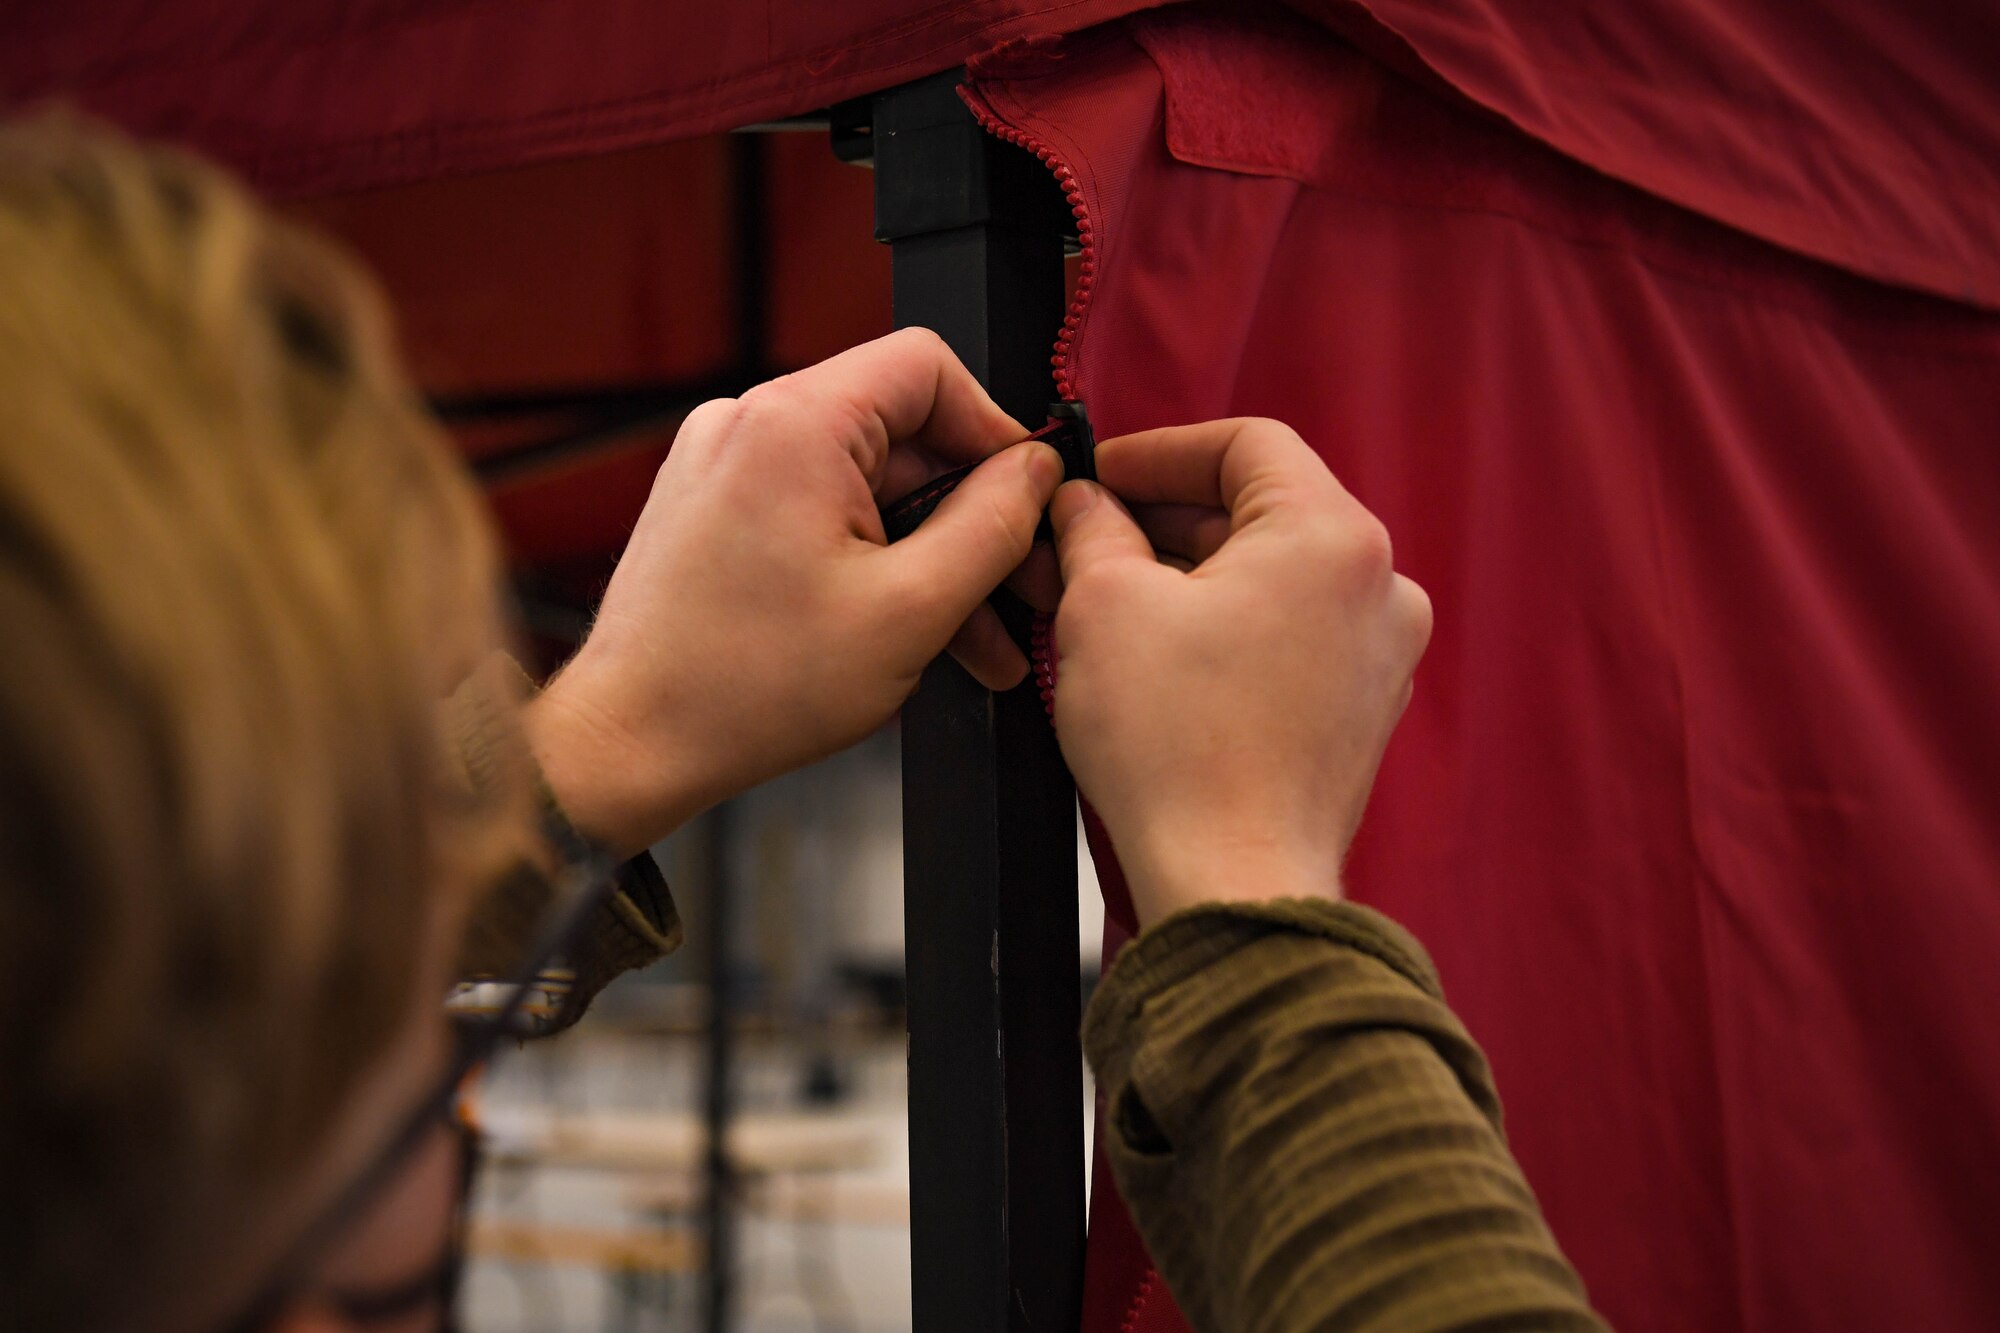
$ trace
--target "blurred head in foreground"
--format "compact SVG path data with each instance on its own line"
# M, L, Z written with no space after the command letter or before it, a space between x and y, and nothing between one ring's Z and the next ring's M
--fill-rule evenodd
M522 801L473 796L455 776L437 722L437 705L500 641L494 547L472 488L395 367L381 300L344 257L257 206L211 168L65 119L0 126L0 820L0 966L12 1007L0 1029L0 1191L10 1235L0 1254L0 1308L17 1328L201 1330L225 1316L313 1209L378 1146L382 1129L439 1063L454 914L519 844ZM394 1280L375 1266L422 1262L425 1188L420 1179L328 1263L331 1281ZM288 1329L348 1327L307 1301L278 1323Z

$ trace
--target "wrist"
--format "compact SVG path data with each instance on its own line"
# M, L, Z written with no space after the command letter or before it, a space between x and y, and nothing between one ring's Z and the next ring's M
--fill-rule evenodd
M1185 909L1207 903L1268 901L1282 898L1339 900L1343 895L1339 854L1312 844L1240 828L1225 828L1196 833L1181 828L1138 838L1129 854L1120 842L1119 851L1142 929Z
M553 685L524 705L523 727L542 778L559 809L572 826L622 860L641 853L701 812L695 784L677 771L673 757L645 753L615 721Z

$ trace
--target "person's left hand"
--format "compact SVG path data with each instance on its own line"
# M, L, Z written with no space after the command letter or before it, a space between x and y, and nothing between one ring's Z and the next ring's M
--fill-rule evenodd
M529 738L553 792L575 825L625 855L638 851L711 804L858 741L888 720L914 689L925 666L948 647L989 689L1019 684L1027 664L984 599L1028 557L1038 519L1061 478L1061 459L1044 443L1006 447L1028 432L999 409L933 332L907 329L689 414L676 437L582 649L528 707ZM877 506L954 466L986 458L914 535L886 547Z

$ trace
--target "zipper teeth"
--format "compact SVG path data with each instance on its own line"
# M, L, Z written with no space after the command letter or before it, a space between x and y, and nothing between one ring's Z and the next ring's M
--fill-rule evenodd
M1092 224L1082 189L1073 170L1045 141L1002 122L982 97L968 87L960 86L960 97L986 132L1033 153L1056 178L1076 219L1080 250L1078 279L1054 344L1051 367L1060 398L1076 398L1073 346L1094 285L1097 259ZM1037 614L1033 621L1030 656L1036 684L1052 725L1055 717L1055 695L1060 657L1051 614ZM1120 1323L1121 1333L1137 1333L1139 1320L1159 1279L1156 1267L1146 1266Z
M1033 153L1053 175L1063 191L1076 223L1080 248L1078 278L1055 341L1050 361L1058 395L1065 400L1076 398L1073 347L1094 286L1097 261L1093 228L1082 188L1073 170L1047 142L1003 122L971 87L960 86L960 96L982 128L998 138ZM1032 669L1050 720L1054 722L1056 677L1059 654L1055 643L1052 616L1036 615L1031 642Z
M1060 395L1066 399L1074 397L1073 345L1094 285L1096 262L1093 228L1081 186L1072 169L1045 140L1002 122L983 98L967 88L961 88L961 97L981 126L994 136L1033 153L1053 175L1063 191L1076 222L1080 248L1078 280L1054 344L1051 366Z
M1157 1279L1157 1270L1149 1266L1144 1272L1134 1292L1120 1326L1122 1333L1137 1333L1140 1316L1147 1304Z
M1047 614L1037 614L1033 621L1030 656L1036 683L1050 719L1054 721L1056 678L1060 656L1054 637L1053 617Z

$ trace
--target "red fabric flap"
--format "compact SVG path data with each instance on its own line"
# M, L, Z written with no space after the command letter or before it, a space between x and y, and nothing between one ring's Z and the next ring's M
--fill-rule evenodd
M1441 82L1531 136L1616 179L1792 250L1872 278L2000 309L2000 10L1987 0L1818 0L1650 0L1616 4L1576 0L1286 0L1296 9L1406 74Z
M1478 114L1457 93L1404 78L1312 23L1281 11L1252 8L1223 23L1199 6L1184 6L1134 16L1123 25L1159 70L1165 148L1177 162L1295 182L1358 199L1494 214L1579 243L1625 247L1654 267L1818 313L1906 310L1906 295L1871 282L1845 281L1807 253L1726 224L1589 169L1496 119ZM1986 320L1969 312L1957 317L1940 305L1939 324L1904 333L1932 345L1951 345L1948 328L1959 322L1985 336Z

